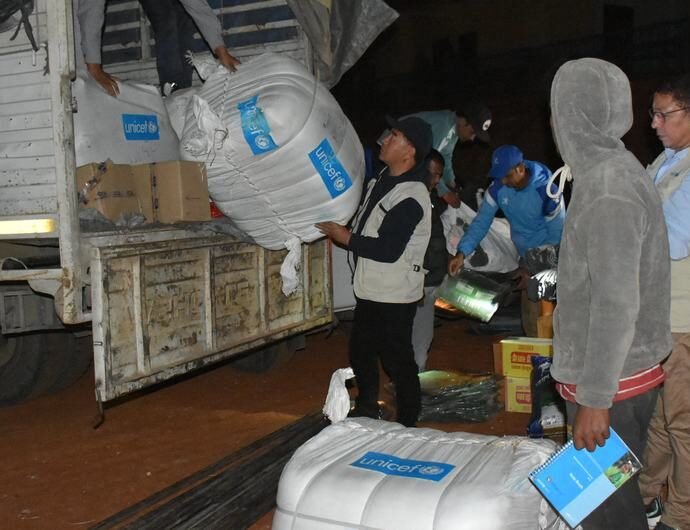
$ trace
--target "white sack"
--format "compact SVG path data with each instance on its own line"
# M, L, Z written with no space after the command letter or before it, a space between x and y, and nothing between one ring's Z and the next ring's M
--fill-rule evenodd
M356 529L423 530L541 530L559 528L559 519L538 491L528 480L528 473L545 462L556 448L555 442L514 436L499 437L457 432L447 433L431 429L410 429L394 423L357 417L329 426L298 449L283 470L278 489L276 510L272 530L352 530Z
M351 406L349 393L346 386L346 381L354 377L353 368L345 368L337 369L332 375L329 385L328 391L323 410L324 415L333 423L340 422L346 418Z
M345 225L354 213L360 198L365 168L363 149L354 129L329 91L314 79L302 64L286 56L266 53L240 65L234 74L219 66L207 79L188 106L181 146L182 158L207 163L209 192L217 207L260 245L270 249L283 249L288 239L297 238L304 243L324 237L313 225L320 221L335 221Z
M120 93L117 97L109 96L93 79L78 77L73 84L73 95L76 99L77 111L74 115L75 147L77 167L89 163L99 163L109 159L118 164L137 164L175 160L179 159L179 141L170 124L164 102L156 87L150 85L129 83L118 81Z
M474 267L470 264L471 255L465 258L465 267L478 271L489 272L499 272L503 273L512 271L518 268L519 255L510 237L510 226L506 219L494 218L489 231L480 244L482 248L486 253L489 259L486 265ZM476 216L476 212L462 202L459 208L448 207L441 217L447 244L447 251L452 255L457 254L457 246L464 233L463 225L469 225Z
M191 102L192 98L198 90L197 86L183 89L174 92L170 95L164 98L164 102L167 112L170 124L177 136L181 137L183 132L187 113L187 108Z

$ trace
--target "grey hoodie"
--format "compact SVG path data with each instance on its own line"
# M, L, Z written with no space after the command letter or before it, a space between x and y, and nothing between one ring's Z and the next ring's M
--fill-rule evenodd
M551 108L554 137L562 158L572 171L573 191L563 232L558 271L558 303L554 317L554 359L552 374L557 381L577 385L576 400L581 405L598 408L610 408L620 379L653 366L667 356L671 349L669 255L668 242L660 197L645 170L619 139L630 129L633 121L630 86L626 75L614 65L598 59L587 58L565 63L557 72L551 88Z

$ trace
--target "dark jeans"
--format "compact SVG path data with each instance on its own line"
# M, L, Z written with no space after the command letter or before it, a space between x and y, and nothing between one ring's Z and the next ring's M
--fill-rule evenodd
M588 517L583 521L582 526L584 530L648 530L645 508L638 484L638 474L629 480ZM653 389L643 394L624 400L616 402L609 410L611 427L617 432L638 458L642 456L646 442L648 426L657 401L658 389ZM577 407L575 403L567 402L568 426L572 427Z
M178 0L140 0L142 7L152 26L155 35L157 67L161 89L167 83L175 84L179 88L191 87L193 69L192 65L188 64L184 56L187 51L194 49L194 34L196 27L192 19L187 13Z
M379 391L379 378L378 359L395 386L397 409L397 421L407 426L415 426L421 407L421 393L417 367L411 340L412 327L417 303L401 304L383 303L357 299L350 342L350 362L357 382L358 394L356 401L357 408L363 411L376 410Z

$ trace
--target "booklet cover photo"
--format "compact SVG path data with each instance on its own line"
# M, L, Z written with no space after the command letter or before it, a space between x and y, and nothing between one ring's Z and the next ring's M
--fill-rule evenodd
M598 446L592 453L585 449L577 450L571 441L567 444L543 465L530 473L529 478L542 494L560 514L571 527L575 527L630 478L642 468L640 462L614 430L610 428L610 436L603 447Z

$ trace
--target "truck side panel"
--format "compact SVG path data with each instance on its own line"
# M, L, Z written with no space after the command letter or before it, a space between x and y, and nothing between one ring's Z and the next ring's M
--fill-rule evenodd
M331 312L328 247L325 241L303 246L303 291L288 297L281 293L280 266L286 251L272 251L228 238L210 237L186 239L156 243L98 247L99 241L94 241L92 271L93 282L104 287L95 293L93 308L97 395L102 402L108 400L259 345L330 322Z
M9 40L14 32L13 28L0 34L0 219L23 218L37 216L57 216L57 202L50 78L46 71L48 58L45 46L41 46L38 52L34 51L23 28L14 40ZM33 14L29 17L36 43L43 44L47 38L46 15L46 0L38 0Z

